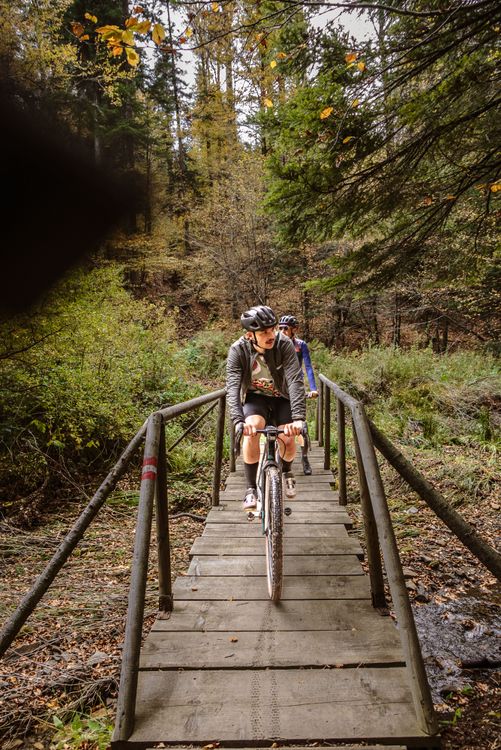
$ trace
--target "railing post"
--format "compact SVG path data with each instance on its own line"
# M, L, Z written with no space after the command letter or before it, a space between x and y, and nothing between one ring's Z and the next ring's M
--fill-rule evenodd
M214 470L212 494L212 506L219 506L221 475L221 468L223 453L226 403L226 395L219 398L219 407L217 427L214 466Z
M355 428L353 428L353 435L359 480L362 511L364 520L365 536L371 591L372 603L374 608L382 608L386 607L386 603L379 542L378 533L370 498L364 467L359 444Z
M140 651L143 621L149 550L155 490L157 481L158 454L162 416L158 412L150 415L147 425L139 502L137 517L126 626L125 633L114 739L116 741L127 740L133 731Z
M166 447L165 442L165 427L163 419L160 430L159 454L156 493L156 515L158 558L159 602L159 611L163 613L171 612L173 608L170 544L168 500Z
M330 398L330 388L326 385L324 389L324 423L323 427L324 437L324 469L330 469L331 432L331 421Z
M322 380L320 383L320 387L317 410L317 435L318 443L319 447L323 447L324 443L323 430L323 415L325 386Z
M339 398L336 399L337 423L338 464L338 477L339 503L342 507L347 505L346 467L346 438L345 415L345 408Z
M233 423L231 419L229 421L229 428L230 448L230 452L229 463L230 461L229 469L231 473L236 472L235 449L235 428Z
M438 725L434 710L417 633L411 607L406 588L395 536L380 474L374 447L365 411L360 403L352 407L353 424L358 438L365 474L378 531L384 562L400 633L402 648L410 677L410 686L419 727L428 734L437 734Z

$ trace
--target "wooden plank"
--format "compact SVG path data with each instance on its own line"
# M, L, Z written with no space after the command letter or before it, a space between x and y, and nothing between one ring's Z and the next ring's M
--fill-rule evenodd
M286 600L277 605L269 600L263 601L188 601L174 600L174 612L166 619L155 619L151 630L171 632L177 631L226 632L231 628L231 632L256 631L262 632L273 631L352 631L369 632L380 627L379 622L386 623L386 630L398 632L391 618L379 615L368 600L308 600L302 601Z
M396 628L390 625L394 633L386 627L364 631L337 631L239 632L237 636L230 630L224 633L177 632L168 634L156 631L149 633L143 646L140 662L140 669L197 669L334 666L363 666L371 664L403 665L404 661Z
M306 525L325 524L337 524L352 525L352 520L345 510L341 508L335 509L321 513L317 513L313 515L307 512L302 512L297 509L292 504L288 506L291 510L291 514L284 517L285 524L302 524ZM233 511L228 509L213 509L208 513L206 523L213 524L232 524L236 523L246 525L261 524L261 520L257 517L250 521L246 513L242 509Z
M183 600L268 600L267 577L252 577L230 576L219 577L186 576L177 578L173 587L174 599ZM370 598L370 592L366 576L360 575L351 576L343 575L338 576L327 575L323 576L289 576L284 579L282 595L282 600L299 599L359 599Z
M285 506L291 508L293 512L308 512L308 514L327 513L337 511L341 511L346 513L346 509L334 502L327 501L311 501L307 502L294 499L294 501L286 500ZM220 504L215 510L222 509L220 510L238 511L239 515L246 515L242 508L242 503L241 498L234 500L227 500L222 496Z
M335 484L333 477L329 476L322 477L313 475L311 476L301 476L295 475L296 483L298 490L302 487L311 487L313 486L329 488ZM245 476L231 475L226 482L225 488L238 488L247 486Z
M315 490L299 490L295 498L286 498L287 504L293 504L297 502L329 502L339 504L338 499L338 494L330 490ZM241 488L236 490L226 490L221 493L220 500L223 501L243 501L245 493L245 489Z
M330 669L163 671L143 671L139 672L135 726L129 742L154 744L160 742L209 743L214 740L240 743L253 742L267 738L301 743L306 740L347 742L364 739L377 742L388 738L389 731L393 742L405 743L424 736L417 727L405 670L400 667L384 669L370 668L335 670L335 679Z
M363 571L356 555L294 556L284 555L284 575L288 576L295 575L362 575ZM231 556L219 557L197 556L192 559L188 571L188 575L219 576L229 575L236 576L266 576L266 565L264 556Z
M336 531L331 538L288 538L285 553L289 555L321 555L354 554L363 559L363 553L357 538L348 536L343 526L335 526ZM189 555L199 554L210 555L265 555L265 546L263 537L228 539L216 536L205 536L195 539Z
M238 523L228 524L206 524L204 532L204 536L220 536L237 538L240 537L263 537L262 526L257 522L242 524ZM318 524L292 524L284 526L284 536L286 539L292 537L312 537L329 538L336 534L336 529L340 529L345 530L345 524L341 521L336 523Z

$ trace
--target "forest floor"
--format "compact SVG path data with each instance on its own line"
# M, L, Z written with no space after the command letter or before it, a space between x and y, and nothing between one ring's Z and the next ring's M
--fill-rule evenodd
M0 675L0 745L3 750L107 749L114 721L137 502L137 480L125 480L99 515L7 654ZM442 750L498 750L501 746L501 701L499 679L499 591L492 576L474 559L437 518L388 469L385 478L402 559L442 733ZM49 560L79 512L79 506L73 504L47 514L34 529L24 530L4 522L0 526L1 589L0 618L3 622ZM185 517L172 520L173 576L186 572L190 546L202 528L201 523ZM476 502L474 522L478 532L494 545L499 508L490 493ZM156 615L156 556L152 543L146 610L145 633ZM190 499L191 511L204 515L209 508L209 494L202 492ZM362 529L360 506L351 502L348 509L355 521L354 534Z

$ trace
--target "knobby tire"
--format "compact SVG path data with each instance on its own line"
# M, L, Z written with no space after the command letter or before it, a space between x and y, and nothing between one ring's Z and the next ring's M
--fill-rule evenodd
M265 469L266 476L265 493L265 510L266 556L268 587L270 599L276 602L280 601L282 590L283 568L283 529L284 521L281 476L276 466L270 466Z

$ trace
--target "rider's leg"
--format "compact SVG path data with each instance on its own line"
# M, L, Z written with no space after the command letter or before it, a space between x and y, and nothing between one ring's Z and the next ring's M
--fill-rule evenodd
M256 507L257 501L256 483L258 466L260 454L259 435L253 436L244 436L242 451L247 488L244 497L244 509L250 509ZM260 415L254 414L246 417L245 422L252 425L258 429L264 428L265 424L265 419Z

